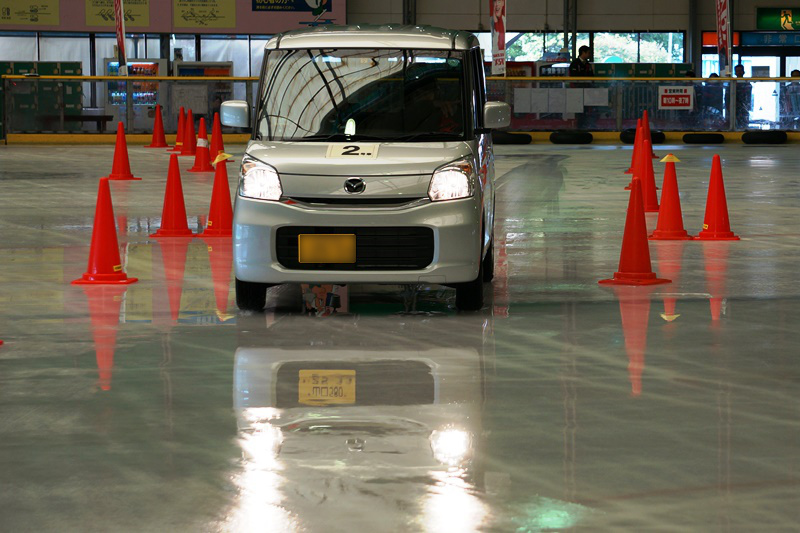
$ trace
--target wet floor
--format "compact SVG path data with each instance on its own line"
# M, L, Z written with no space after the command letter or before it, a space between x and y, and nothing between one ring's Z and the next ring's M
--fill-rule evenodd
M133 171L143 181L111 184L124 269L140 282L121 287L69 285L86 270L98 178L110 171L112 147L0 147L0 371L0 531L121 531L792 531L800 521L800 292L798 288L800 183L797 146L656 147L658 155L675 152L685 226L694 235L702 228L712 154L721 153L732 229L742 241L650 242L653 268L673 283L646 288L602 287L596 283L617 271L626 207L630 150L612 146L574 147L498 147L496 276L481 313L458 313L454 291L436 286L349 286L346 313L309 316L297 286L271 289L265 314L237 314L233 300L230 242L224 239L156 240L149 237L159 227L168 158L162 151L130 147ZM195 231L206 223L213 175L185 172L192 162L183 157L181 168L190 226ZM310 401L309 391L321 379L338 387L328 401ZM654 229L657 215L647 214L648 229ZM664 165L654 162L659 183Z

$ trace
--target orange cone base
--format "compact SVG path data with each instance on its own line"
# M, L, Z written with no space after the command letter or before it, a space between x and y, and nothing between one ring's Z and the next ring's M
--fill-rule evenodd
M142 180L142 178L136 177L132 175L128 176L124 176L114 175L112 174L103 178L115 181L125 181Z
M168 230L164 230L160 229L155 233L150 235L151 238L168 237L193 237L197 236L188 229Z
M168 144L166 143L162 143L164 144L157 144L145 145L144 148L170 148Z
M206 172L213 172L216 170L209 164L205 167L201 166L200 168L193 166L186 171L191 172L199 173Z
M659 211L659 205L655 205L657 206L652 206L648 208L646 207L644 210L645 213L658 213Z
M652 234L648 236L648 239L653 240L692 240L694 237L690 236L686 230L661 230L655 229Z
M198 236L202 237L232 237L232 230L206 229Z
M128 278L124 272L109 274L96 274L92 275L88 273L83 274L83 277L72 281L71 284L76 285L101 284L115 284L117 285L130 284L138 281L138 278L129 277Z
M615 272L612 279L599 280L598 283L605 285L632 285L639 286L671 283L671 280L659 278L657 278L655 272L643 273L629 273Z
M694 239L699 240L740 240L740 237L735 235L733 232L715 232L704 230L697 235Z

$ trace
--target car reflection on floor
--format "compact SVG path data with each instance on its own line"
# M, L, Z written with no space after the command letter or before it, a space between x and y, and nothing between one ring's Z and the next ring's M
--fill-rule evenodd
M444 316L398 316L394 331L385 331L386 320L350 315L321 321L287 314L268 326L264 316L241 317L234 366L234 404L243 456L236 503L228 515L229 525L236 528L268 523L279 529L337 530L336 524L367 531L430 530L473 530L487 519L487 508L480 497L481 475L482 412L486 388L485 365L493 350L489 348L490 318L476 316L474 321Z

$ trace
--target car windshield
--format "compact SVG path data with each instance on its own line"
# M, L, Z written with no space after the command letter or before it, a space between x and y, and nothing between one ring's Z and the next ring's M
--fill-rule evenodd
M258 139L303 141L372 139L405 141L446 140L463 140L465 120L463 52L440 50L378 49L270 50L266 55L259 116L256 135Z

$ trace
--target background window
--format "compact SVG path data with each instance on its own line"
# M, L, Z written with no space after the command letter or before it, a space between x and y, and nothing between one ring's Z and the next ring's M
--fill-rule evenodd
M603 63L634 63L638 62L638 33L623 33L599 32L594 34L594 43L593 58L594 62Z
M0 61L37 61L36 40L35 33L28 36L0 36Z
M681 32L665 32L661 33L651 32L640 34L639 53L639 62L646 63L680 63L684 61L684 34Z

